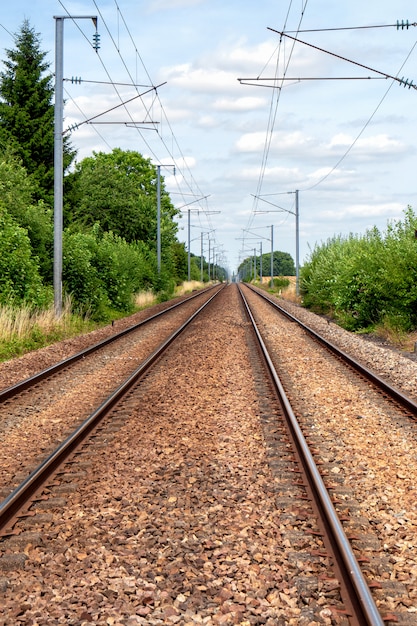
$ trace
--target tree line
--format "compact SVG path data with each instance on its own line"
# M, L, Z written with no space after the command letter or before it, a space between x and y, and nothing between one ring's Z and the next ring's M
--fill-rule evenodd
M187 279L188 259L184 244L178 241L177 210L172 203L161 175L161 272L157 270L156 234L157 226L157 168L138 152L114 148L111 153L98 152L76 163L76 152L67 136L64 140L64 185L63 282L64 293L70 294L76 307L82 312L89 312L97 319L105 319L114 310L126 312L133 310L135 293L150 289L160 294L172 293L175 285ZM53 246L54 132L53 76L38 34L26 19L15 37L15 48L5 50L4 68L0 76L0 304L27 305L43 308L53 301ZM191 278L200 279L200 259L193 257L191 265Z
M261 255L255 255L245 258L245 260L241 262L238 268L238 274L241 280L246 281L251 280L256 277L259 278L262 269L262 276L271 276L271 253L266 253ZM273 251L273 276L295 276L296 271L293 258L289 253L278 251Z

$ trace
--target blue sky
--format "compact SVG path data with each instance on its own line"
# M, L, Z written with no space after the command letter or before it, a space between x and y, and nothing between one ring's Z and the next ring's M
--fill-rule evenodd
M198 256L203 232L204 254L208 256L208 239L218 261L233 271L254 249L269 252L271 224L274 228L274 248L295 255L295 189L299 190L300 264L316 244L338 234L361 233L374 226L384 230L389 220L401 219L408 204L416 208L416 141L417 91L400 85L385 75L417 81L416 27L400 29L383 25L417 21L410 0L378 0L339 2L328 0L287 1L209 0L88 0L82 2L47 0L18 0L0 5L0 59L4 59L4 49L13 47L13 37L26 17L39 34L54 68L55 15L98 16L99 55L91 47L94 26L90 19L64 20L64 77L82 77L82 84L65 83L65 129L99 115L100 124L83 124L70 132L79 160L95 151L109 151L115 147L139 151L159 165L175 204L183 210L178 238L188 243L187 209L191 209L191 251ZM131 84L163 86L152 92L102 116L105 111L148 90ZM271 89L263 79L283 76L302 80L277 82L281 89ZM269 28L292 34L300 27L298 38L307 43L295 43L288 37L281 38ZM242 85L237 78L258 78L254 85ZM360 26L381 26L351 30L323 30ZM148 121L143 129L134 128L131 122ZM114 87L103 82L128 83ZM328 52L322 52L306 44L311 44Z

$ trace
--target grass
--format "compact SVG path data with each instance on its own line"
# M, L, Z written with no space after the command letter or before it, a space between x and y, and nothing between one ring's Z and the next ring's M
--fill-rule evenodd
M417 331L415 331L408 333L400 329L394 324L391 324L386 321L376 326L374 330L374 334L389 343L406 352L414 352L417 344Z
M274 295L280 296L285 299L298 304L301 304L301 297L296 294L296 276L288 276L284 277L280 276L281 277L274 277L274 284L272 288L270 285L270 277L263 277L262 284L257 281L255 284L265 290Z
M97 326L87 318L73 313L71 309L71 302L69 298L64 303L62 315L59 319L55 317L54 306L44 310L35 311L27 307L17 308L5 305L0 306L0 361L4 361L63 339L81 334L91 330Z
M202 289L207 284L202 282L194 280L190 280L192 281L186 281L184 282L180 285L175 288L175 296L181 296L194 291L197 289Z
M154 293L150 289L149 291L141 292L135 295L135 307L139 310L145 309L152 305L156 303L157 299Z
M12 306L0 305L0 363L59 341L86 333L107 324L110 320L95 322L86 315L81 315L72 309L71 299L69 297L64 303L61 318L56 318L53 306L43 310L33 310L29 307L16 308ZM157 296L151 291L137 293L135 300L135 311L143 310L157 303ZM196 281L182 283L175 291L175 296L182 295L203 287L204 283ZM124 317L122 313L113 311L115 318Z

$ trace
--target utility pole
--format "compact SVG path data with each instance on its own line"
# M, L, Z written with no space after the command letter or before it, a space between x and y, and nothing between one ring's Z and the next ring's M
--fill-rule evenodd
M161 269L161 200L160 177L160 166L158 163L157 168L157 267L158 275L160 275Z
M157 167L157 266L158 276L161 272L161 176L160 172L161 166L159 163L156 167ZM175 176L175 165L165 165L162 167L173 167L174 173Z
M187 209L188 217L187 233L188 237L188 281L192 280L191 279L191 252L190 248L191 244L191 224L190 222L191 212L199 213L202 212L208 215L213 214L220 213L220 211L201 211L198 209ZM210 196L204 196L204 197L187 204L192 204L199 201L204 200ZM179 209L184 208L183 206ZM188 205L183 205L186 206Z
M299 296L299 190L295 190L296 206L295 215L296 225L296 295Z
M63 105L63 35L64 17L55 17L56 23L55 60L55 97L54 120L54 305L56 317L60 317L62 313L62 241L63 219Z
M262 287L263 277L263 272L262 263L263 265L262 258L262 240L260 243L260 282Z
M200 257L200 263L201 279L202 284L204 275L203 270L203 236L204 234L202 230L201 234L201 238Z
M54 269L53 273L54 291L54 306L56 318L62 315L62 243L63 221L63 110L64 106L63 93L63 36L65 19L92 19L97 33L93 36L94 46L97 52L99 37L97 32L97 16L68 16L54 16L55 22L55 92L54 115Z

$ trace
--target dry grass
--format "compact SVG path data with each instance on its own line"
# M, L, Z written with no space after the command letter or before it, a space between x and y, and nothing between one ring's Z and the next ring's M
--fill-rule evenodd
M0 342L8 342L17 339L21 340L30 335L35 327L43 334L47 335L59 330L66 331L70 324L71 318L71 302L68 298L64 303L62 315L58 320L55 315L54 307L52 306L44 310L34 311L27 307L17 308L5 305L0 307Z
M417 331L414 332L410 333L409 333L403 341L402 348L403 349L409 352L416 352L417 350Z
M62 314L58 319L55 315L54 306L44 310L32 310L28 307L17 308L10 306L0 306L0 362L7 360L57 341L89 331L94 325L89 321L88 317L79 315L73 313L70 298L64 301Z
M302 301L300 296L296 294L296 278L297 277L293 276L286 277L290 282L289 286L282 289L280 294L284 299L300 305Z
M415 347L417 344L417 331L406 333L385 324L375 327L375 333L376 335L392 345L406 352L416 352Z
M290 284L286 287L274 287L274 294L276 290L276 294L287 300L293 302L297 304L301 304L302 300L300 296L297 296L296 291L296 278L297 277L293 276L274 277L277 278L283 278L288 280ZM262 285L264 286L269 284L270 280L270 276L263 276L262 281Z
M175 295L178 296L184 295L193 291L197 289L202 289L205 285L205 283L198 281L195 280L191 281L186 281L180 285L176 287L175 291Z
M156 295L151 291L145 291L139 293L135 295L135 306L139 308L139 309L143 309L153 305L156 301Z

